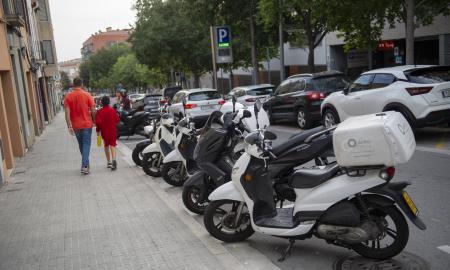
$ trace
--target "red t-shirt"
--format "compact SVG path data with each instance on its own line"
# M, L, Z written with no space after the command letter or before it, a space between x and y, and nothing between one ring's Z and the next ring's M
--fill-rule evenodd
M116 137L117 131L116 126L119 121L120 121L119 117L117 113L114 109L109 106L105 106L97 112L96 117L96 128L97 132L101 131L101 136L105 139L115 139Z
M75 88L72 92L67 95L64 100L64 106L70 110L70 116L71 122L73 129L79 129L92 128L93 124L92 117L91 118L90 108L95 108L95 103L93 97L87 92L80 88Z

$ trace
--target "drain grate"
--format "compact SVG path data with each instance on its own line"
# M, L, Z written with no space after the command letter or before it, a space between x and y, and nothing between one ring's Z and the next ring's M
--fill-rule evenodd
M334 269L337 270L425 270L429 269L428 263L416 255L406 252L404 252L399 255L393 258L386 260L382 260L380 261L366 258L359 256L350 256L339 259L334 263Z

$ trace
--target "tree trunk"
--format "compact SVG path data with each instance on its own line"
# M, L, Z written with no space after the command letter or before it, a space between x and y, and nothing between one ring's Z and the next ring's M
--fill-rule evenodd
M309 40L308 43L308 50L309 48L308 55L308 68L310 73L314 73L315 71L315 64L314 47L314 40Z
M372 49L370 45L368 47L368 56L367 54L368 60L368 70L371 70L373 67Z
M254 84L259 84L259 68L257 54L257 49L255 37L255 27L256 25L254 15L253 17L253 13L250 18L250 27L251 47L251 54L253 70L254 82Z
M193 74L194 78L194 88L200 88L200 75L196 73Z
M406 34L406 64L409 65L413 65L415 61L414 60L414 34L415 28L414 21L415 5L414 0L405 0L406 14L405 30Z

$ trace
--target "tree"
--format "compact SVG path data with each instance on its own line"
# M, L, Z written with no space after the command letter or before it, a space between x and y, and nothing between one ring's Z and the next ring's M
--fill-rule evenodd
M86 61L87 68L89 72L88 78L90 86L96 88L111 88L114 86L114 82L107 81L107 76L108 76L112 67L117 61L118 57L132 52L128 45L121 43L114 45L110 47L106 47L99 50L94 54L89 57Z
M329 24L334 25L335 29L341 32L338 36L343 37L345 42L344 49L347 51L351 49L368 49L369 70L372 68L372 52L379 42L386 23L388 23L392 26L396 16L390 12L393 7L392 1L388 0L370 0L362 1L342 0L338 2L330 0L329 7L336 12Z
M132 45L138 59L143 63L151 67L158 68L163 71L168 71L172 68L180 70L188 70L193 74L195 87L199 86L200 75L207 71L211 70L211 53L209 39L209 27L203 24L192 15L186 1L176 0L169 0L165 1L157 0L138 0L136 4L137 16L137 21L132 33L131 38Z
M79 67L79 76L83 81L84 86L89 87L90 87L90 82L89 69L89 65L88 61L85 61L81 63Z
M62 71L60 71L60 80L62 87L63 90L65 90L69 88L71 83L71 82L66 72Z
M159 86L165 82L165 76L156 70L152 70L147 67L139 62L134 54L131 53L126 55L119 57L117 61L112 68L109 77L112 82L122 82L122 83L126 89L141 89L149 86L150 85L155 85Z
M400 22L405 22L406 42L406 64L415 64L414 57L414 33L416 28L421 25L425 26L431 24L436 16L441 14L447 16L450 14L450 4L448 0L398 0L394 2L398 5L393 11L396 14Z
M301 31L304 35L296 35L288 36L288 41L293 42L298 41L297 38L304 38L308 47L308 67L310 72L314 72L315 68L314 50L321 42L327 33L334 30L335 26L329 22L333 20L334 12L330 7L330 1L322 0L297 0L285 1L281 8L277 0L260 0L261 15L267 26L278 23L278 13L281 9L283 13L284 21L293 30L297 32Z

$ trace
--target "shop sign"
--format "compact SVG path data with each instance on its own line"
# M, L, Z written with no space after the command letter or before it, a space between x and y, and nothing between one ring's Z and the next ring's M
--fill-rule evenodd
M394 41L388 40L386 41L382 41L377 45L377 49L381 51L384 51L393 50L395 46Z

